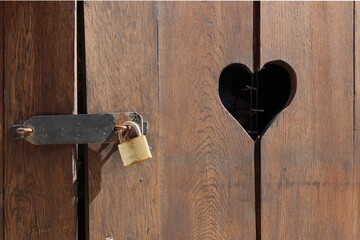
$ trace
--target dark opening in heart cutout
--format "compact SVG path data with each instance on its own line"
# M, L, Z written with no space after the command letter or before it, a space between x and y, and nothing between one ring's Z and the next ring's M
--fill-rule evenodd
M220 98L224 106L243 127L254 140L263 134L278 114L286 107L290 104L294 96L296 89L296 74L292 67L288 64L280 60L267 63L259 72L252 73L245 65L236 63L228 66L221 72L219 82L219 92Z

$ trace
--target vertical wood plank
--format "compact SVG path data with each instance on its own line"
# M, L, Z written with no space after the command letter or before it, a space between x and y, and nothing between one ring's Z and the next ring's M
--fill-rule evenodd
M3 239L4 214L3 209L4 206L3 201L4 197L3 192L4 164L4 158L5 152L3 147L4 147L4 131L3 127L4 125L4 97L3 86L4 67L3 63L4 55L3 49L4 37L3 33L4 21L4 3L0 1L0 98L2 102L0 105L0 145L2 148L0 158L0 235Z
M156 2L85 2L84 10L87 93L87 113L130 111L139 112L149 124L148 140L152 149L153 159L125 168L123 167L116 144L105 145L101 146L93 144L89 145L88 158L88 199L89 239L103 239L107 238L120 239L159 239L158 200L159 192L158 165L160 148L158 134L158 101L157 36Z
M222 70L231 63L243 63L251 68L253 64L253 2L193 2L189 3L179 2L161 2L158 9L159 15L159 65L160 87L160 120L161 158L160 168L161 196L161 239L255 239L254 143L247 135L240 125L223 107L218 94L219 77Z
M261 6L261 64L278 59L284 60L293 67L297 75L297 91L292 103L276 120L263 136L261 144L261 188L262 206L261 211L262 239L359 239L359 173L359 157L354 157L353 104L354 99L353 72L353 2L285 2L277 3L263 2Z
M5 136L9 136L7 129L12 125L22 123L31 116L45 114L71 114L74 106L74 2L4 2L5 26L4 32L5 56L5 75L4 84L5 104L4 108L5 116ZM67 145L59 146L38 146L32 145L22 140L12 140L6 137L4 147L5 154L4 201L4 239L76 239L76 230L74 206L75 202L72 163L72 146Z

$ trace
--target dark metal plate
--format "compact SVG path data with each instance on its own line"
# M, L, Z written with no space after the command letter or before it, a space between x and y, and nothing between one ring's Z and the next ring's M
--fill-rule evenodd
M144 133L147 129L143 129L143 120L141 115L135 112L123 112L121 113L89 114L69 115L52 115L36 116L32 117L22 125L14 125L9 130L11 138L22 138L31 143L39 145L46 144L76 144L99 143L106 143L118 140L114 129L114 126L130 120L139 124ZM29 134L18 134L15 130L19 127L30 127L33 129L33 133Z

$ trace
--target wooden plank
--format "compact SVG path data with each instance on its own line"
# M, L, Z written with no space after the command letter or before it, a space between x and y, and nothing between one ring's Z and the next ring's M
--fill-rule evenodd
M240 125L223 107L218 94L219 77L222 70L231 63L242 63L251 68L253 61L252 45L253 41L253 4L249 2L190 2L161 2L159 6L159 65L160 87L160 132L161 156L160 165L161 239L255 239L254 143L247 135Z
M2 148L0 158L0 224L0 236L4 237L3 236L3 231L4 223L3 225L4 220L3 209L4 206L3 201L4 198L3 191L4 165L4 148L3 150L4 142L4 128L3 130L4 122L4 114L3 110L4 108L3 87L4 79L3 81L4 71L4 67L3 62L4 56L3 47L4 37L3 33L4 21L4 3L0 1L0 100L1 98L2 102L0 105L0 145Z
M135 111L141 114L149 123L148 140L152 149L153 159L131 166L124 168L116 145L112 144L101 146L90 143L88 153L88 219L89 239L159 239L159 178L158 163L160 159L158 127L159 123L158 98L157 41L156 2L85 2L84 10L87 93L87 109L88 113Z
M276 120L263 136L261 143L261 233L262 240L275 239L359 239L360 217L359 208L359 157L354 157L353 100L353 2L263 2L261 6L261 64L278 59L284 60L294 68L297 76L297 91L292 103Z
M32 116L43 114L71 114L74 108L74 23L73 2L4 2L4 15L5 73L4 86L5 104L4 108L5 116L5 136L9 136L7 130L11 125L22 123ZM38 146L32 145L22 140L13 140L5 138L4 149L5 153L4 202L4 239L76 239L76 220L73 174L73 154L71 145L55 146Z

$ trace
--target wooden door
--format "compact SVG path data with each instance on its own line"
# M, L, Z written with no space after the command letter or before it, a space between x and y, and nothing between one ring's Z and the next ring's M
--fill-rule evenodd
M90 112L133 109L143 113L150 123L149 137L155 156L153 160L130 169L121 168L116 156L99 152L99 146L90 148L89 165L89 239L105 237L165 239L255 239L255 219L257 219L257 239L357 239L359 235L359 187L358 178L359 172L356 77L355 66L358 20L354 3L267 3L89 3L85 4L86 67L88 96L87 104ZM294 68L297 82L297 91L293 101L275 120L255 146L239 125L222 107L217 94L218 79L222 69L231 63L242 63L257 71L266 63L275 60L282 60ZM102 171L94 171L93 165L102 166ZM254 175L254 164L259 171ZM116 85L122 85L120 93Z
M360 5L356 2L60 2L0 2L0 9L0 143L2 147L0 162L0 239L121 239L244 239L249 240L298 239L360 239L360 152L359 77ZM9 127L36 115L119 112L138 111L150 125L147 136L154 159L124 168L116 144L91 144L79 147L70 145L34 146L24 141L9 139ZM264 134L255 142L223 105L219 96L219 77L224 68L234 63L241 63L253 72L259 72L265 64L279 59L293 68L296 82L296 91L292 102L274 118Z

